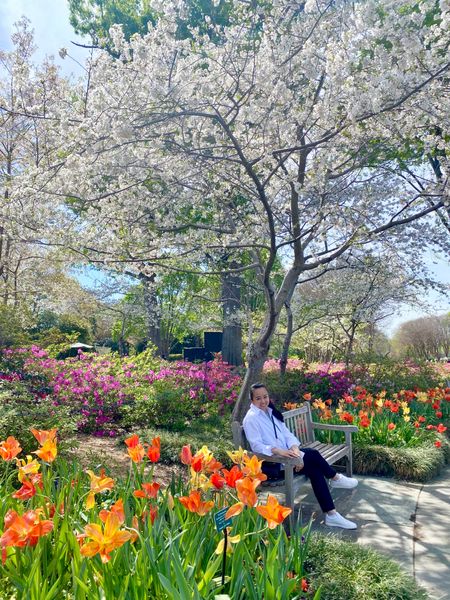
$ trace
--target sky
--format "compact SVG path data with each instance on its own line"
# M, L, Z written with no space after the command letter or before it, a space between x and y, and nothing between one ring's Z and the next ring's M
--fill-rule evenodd
M7 50L11 48L10 36L14 31L14 23L24 15L29 18L35 31L35 42L38 49L36 53L36 62L40 62L46 55L53 55L64 74L68 76L72 74L78 77L82 72L82 65L89 51L75 46L70 42L75 41L81 43L86 42L75 35L69 21L69 13L66 0L0 0L0 49ZM399 306L396 314L385 321L381 326L387 335L391 335L401 322L432 314L441 314L450 310L450 264L443 257L429 252L428 256L427 265L438 281L447 285L449 290L447 297L430 290L424 299L429 305L430 309L418 308L405 305ZM63 46L68 52L80 65L68 57L64 60L59 57L59 51ZM86 284L90 274L86 273ZM93 279L98 278L98 274L93 275Z
M86 41L75 35L69 21L69 13L66 0L0 0L0 49L5 50L11 49L11 35L14 31L14 23L24 15L31 21L31 25L35 32L35 44L38 48L35 55L35 62L39 63L47 55L54 55L56 63L60 66L65 75L73 74L80 75L83 68L68 58L60 59L58 52L63 46L74 59L83 64L88 52L89 51L75 46L70 42L86 43Z

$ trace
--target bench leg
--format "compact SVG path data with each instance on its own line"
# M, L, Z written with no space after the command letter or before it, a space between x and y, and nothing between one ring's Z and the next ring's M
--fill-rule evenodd
M348 477L352 477L353 473L352 464L352 454L350 453L348 457L347 455L346 466L346 474Z
M352 439L351 435L353 435L349 432L345 432L345 436L346 444L348 448L348 452L346 466L346 474L347 476L352 477L353 473L352 460Z
M291 465L285 465L285 499L286 505L292 509L292 511L289 517L289 530L292 531L294 526L294 471L294 467Z

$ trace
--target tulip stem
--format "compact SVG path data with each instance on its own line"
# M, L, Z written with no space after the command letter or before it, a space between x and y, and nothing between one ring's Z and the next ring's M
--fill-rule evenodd
M224 545L223 552L222 573L222 586L224 586L225 580L226 559L227 549L227 545L228 537L227 528L225 527L223 531L224 535Z

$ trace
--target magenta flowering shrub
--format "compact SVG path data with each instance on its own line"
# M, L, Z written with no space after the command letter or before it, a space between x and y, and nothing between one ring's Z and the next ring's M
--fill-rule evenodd
M61 360L50 358L45 350L34 346L27 349L9 350L3 353L3 362L9 364L9 369L4 371L3 377L23 379L35 394L50 398L54 407L65 407L76 420L78 430L101 436L115 436L119 427L135 425L164 426L175 429L184 428L193 417L222 414L235 402L240 385L240 377L232 373L231 367L218 358L207 363L197 364L184 362L170 363L163 361L152 361L158 368L148 369L146 360L142 365L137 357L136 364L130 359L121 359L115 356L102 357L92 353L86 354L80 352L78 357Z
M235 403L241 382L241 376L232 373L232 367L225 362L218 356L212 361L201 363L193 363L181 361L174 363L168 363L157 372L151 371L143 377L151 384L155 381L167 379L173 383L173 387L184 391L192 403L215 404L220 414L225 413L226 407Z
M265 362L262 381L267 386L274 401L282 407L284 403L301 402L305 393L317 398L330 399L335 402L350 390L355 383L349 370L345 369L341 363L325 363L308 365L299 359L289 359L286 373L281 375L279 369L279 361L271 360Z
M288 358L286 369L289 371L294 370L304 370L306 363L302 359L294 358ZM272 359L274 358L266 360L264 364L263 369L264 372L275 372L275 373L280 371L280 363L279 359Z

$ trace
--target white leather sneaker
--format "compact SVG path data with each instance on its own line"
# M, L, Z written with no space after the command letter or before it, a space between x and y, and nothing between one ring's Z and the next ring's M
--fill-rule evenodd
M325 514L325 525L333 527L339 527L345 529L357 529L357 524L345 518L337 512L331 515Z
M333 488L341 488L352 489L358 486L358 480L338 473L338 479L336 480L330 479L330 486Z

